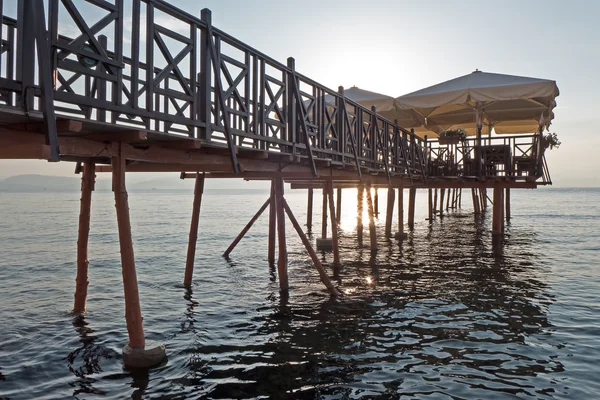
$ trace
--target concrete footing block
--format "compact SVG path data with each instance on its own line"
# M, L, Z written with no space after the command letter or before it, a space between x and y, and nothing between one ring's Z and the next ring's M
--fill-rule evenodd
M133 348L128 345L125 346L122 353L125 366L132 368L149 368L160 364L166 357L166 350L164 345L158 342L150 341L146 341L145 348Z
M403 240L407 239L408 235L407 233L403 232L396 232L394 236L395 239L399 240Z
M316 241L316 248L319 250L332 250L333 248L333 240L330 238L317 238Z

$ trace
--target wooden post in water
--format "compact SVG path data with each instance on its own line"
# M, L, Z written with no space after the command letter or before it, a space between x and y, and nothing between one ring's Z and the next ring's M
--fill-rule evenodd
M242 230L230 245L223 254L223 257L228 257L229 255L237 245L239 242L245 235L270 204L273 200L270 196L261 207Z
M126 160L122 157L121 142L112 142L112 148L119 155L113 155L111 162L112 166L112 183L115 201L122 268L122 272L124 291L126 321L129 339L129 347L134 348L144 348L145 344L145 340L139 296L131 230L128 201L128 196L125 183L125 176Z
M372 196L371 191L371 186L367 184L366 194L367 192L367 203L369 219L370 244L372 252L377 250L377 246L376 229L374 217L374 209Z
M123 155L121 142L113 142L111 146L112 154L111 162L112 170L112 187L114 193L121 258L125 308L125 316L129 342L123 349L122 355L124 364L129 367L148 368L156 365L163 361L166 356L165 348L162 344L145 340L139 296L131 230L127 191L125 181L126 161Z
M322 239L326 239L327 237L327 217L328 219L327 210L327 188L325 184L324 185L322 191L323 198L322 201L322 236L321 234Z
M434 199L432 204L433 208L433 212L432 212L435 219L435 215L437 212L437 208L438 194L438 190L436 187L434 190Z
M373 206L374 204L374 215L378 220L379 214L379 203L378 190L376 186L374 189Z
M403 212L404 214L403 201L403 193L404 189L401 185L398 189L398 231L397 235L399 239L403 239L404 235L404 219Z
M192 211L192 215L190 229L185 272L184 277L184 286L191 286L192 282L195 256L197 240L199 220L200 211L203 194L205 179L205 174L197 173L195 182L193 206Z
M505 191L505 212L506 222L507 224L510 223L511 215L510 194L510 188L506 188Z
M338 296L339 294L331 282L324 269L315 251L311 245L310 242L302 230L285 199L283 199L283 203L284 209L297 233L301 239L314 264L318 271L321 280L333 296Z
M364 185L358 185L357 190L357 236L359 245L362 245L363 235L363 223L364 201Z
M462 208L462 188L460 188L458 194L458 208Z
M336 213L336 220L338 224L340 223L341 219L341 214L342 194L342 188L337 188L337 194Z
M275 185L276 217L277 221L278 243L278 248L279 250L277 264L277 268L281 292L286 293L289 288L287 265L287 258L286 237L285 228L284 203L284 184L282 178L274 179Z
M440 196L439 213L440 217L443 217L444 209L444 202L445 190L446 189L442 188L440 190Z
M385 233L386 237L392 237L392 223L394 207L395 197L395 189L392 187L388 187L387 202L386 214L385 229Z
M307 231L310 232L312 231L312 227L313 209L313 189L309 187L308 191L307 208Z
M448 193L446 197L446 206L445 208L447 212L450 208L450 201L453 196L453 189L449 188L448 191Z
M480 211L483 212L487 209L487 192L486 188L482 188L480 189L479 190L479 196L481 203Z
M477 195L477 188L471 188L472 194L473 206L474 210L474 214L476 215L480 214L480 204L479 199Z
M84 162L83 167L81 186L81 193L79 223L78 239L77 244L77 270L73 312L79 314L85 312L88 287L88 267L89 263L88 258L88 243L90 227L92 193L94 189L95 175L95 164L92 162Z
M409 190L409 200L408 221L408 226L410 230L414 230L414 222L415 210L416 192L416 188L412 187Z
M430 188L428 190L428 220L431 225L433 222L433 208L434 210L433 203L433 190L434 189Z
M268 261L269 265L274 265L275 261L276 230L276 224L277 216L276 211L275 188L275 181L271 179L271 187L270 196L271 198L269 210L269 226L268 249Z
M331 222L332 240L333 255L334 257L333 263L336 265L340 265L339 247L338 234L338 230L336 220L336 214L334 206L334 197L333 182L328 180L326 187L329 199L329 210Z
M504 206L503 201L503 187L495 186L493 190L493 210L492 229L492 233L497 235L502 233L503 227L503 210Z

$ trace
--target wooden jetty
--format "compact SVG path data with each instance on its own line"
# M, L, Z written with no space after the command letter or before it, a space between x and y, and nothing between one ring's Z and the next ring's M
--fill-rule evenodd
M514 156L508 161L482 157L482 134L466 139L463 146L448 146L418 135L379 115L375 107L368 108L346 97L342 86L335 91L297 72L292 57L284 65L213 26L208 8L195 17L160 0L132 0L126 14L123 0L72 2L68 0L50 0L46 11L42 0L18 0L17 19L2 13L0 72L0 159L40 159L55 162L73 161L82 178L74 310L77 314L85 311L88 282L88 239L94 179L97 173L112 173L122 265L126 321L130 341L124 350L124 363L129 366L152 366L164 359L164 346L145 342L130 223L126 176L128 172L180 172L182 178L196 179L187 257L182 273L184 285L192 285L198 227L205 179L228 178L271 181L270 196L224 253L226 258L262 213L269 210L268 262L276 264L281 293L288 292L286 220L293 225L327 290L334 296L339 295L317 253L285 199L284 184L308 191L308 230L312 230L314 189L323 190L322 243L332 247L334 264L343 263L337 241L343 188L358 189L357 236L362 243L363 229L362 212L367 206L370 248L377 251L375 218L385 218L385 236L405 238L403 196L408 189L407 229L414 230L417 189L429 189L429 221L451 208L461 207L464 193L471 192L475 214L486 212L488 188L493 190L493 233L499 236L510 217L510 190L550 184L546 161L538 151L541 135L486 138L489 144L498 143ZM106 16L90 26L77 7L97 8ZM70 17L81 33L69 38L59 21ZM385 214L379 212L379 188L388 189ZM392 232L394 202L398 201L398 232ZM111 32L110 38L97 32ZM166 26L179 26L177 32Z

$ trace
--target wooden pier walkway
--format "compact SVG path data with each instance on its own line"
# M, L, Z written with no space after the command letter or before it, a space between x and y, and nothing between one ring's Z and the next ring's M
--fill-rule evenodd
M284 65L213 26L209 9L195 17L160 0L131 0L131 9L124 7L124 0L73 2L69 0L50 0L46 11L42 0L18 0L17 17L9 16L2 1L0 76L0 159L36 159L74 162L83 180L77 251L77 273L74 312L84 312L87 293L87 249L92 195L96 173L111 173L118 220L129 344L124 351L126 365L152 365L163 359L165 349L145 342L138 292L125 177L127 172L181 172L181 177L197 179L184 280L186 286L192 283L197 234L205 178L234 178L268 180L272 185L270 197L223 255L227 256L259 216L269 209L268 261L276 265L282 293L288 290L285 222L289 220L303 242L326 288L336 297L339 293L285 199L284 182L291 183L291 189L308 189L309 230L312 224L313 189L323 189L323 246L331 246L336 265L343 261L336 242L342 188L359 188L357 227L362 241L363 193L367 199L371 248L376 251L374 215L378 188L388 188L386 235L390 236L394 202L398 199L398 239L404 236L403 192L409 189L408 229L413 229L417 187L428 189L430 215L461 204L463 189L470 190L476 214L487 208L487 189L493 189L493 232L500 235L510 215L510 189L531 188L550 183L546 161L539 149L541 134L528 136L465 139L461 145L440 143L438 139L423 138L378 114L376 109L346 98L343 87L333 90L297 72L292 57ZM78 7L93 9L105 16L90 26ZM439 208L433 197L440 193ZM327 237L328 221L332 237ZM74 25L80 33L72 35Z

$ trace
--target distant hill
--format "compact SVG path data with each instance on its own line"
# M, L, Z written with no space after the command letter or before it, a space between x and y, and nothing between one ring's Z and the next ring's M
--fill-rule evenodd
M69 177L30 174L13 176L0 181L0 192L38 192L42 191L63 192L79 191L81 186L81 175ZM170 174L164 177L149 179L145 176L136 174L127 176L127 185L129 190L134 191L159 190L188 190L193 191L194 179L180 180L176 174ZM270 185L266 182L246 182L239 179L209 179L205 184L206 190L239 190L246 191L251 190L268 191ZM96 180L95 191L111 191L110 175L106 174Z

